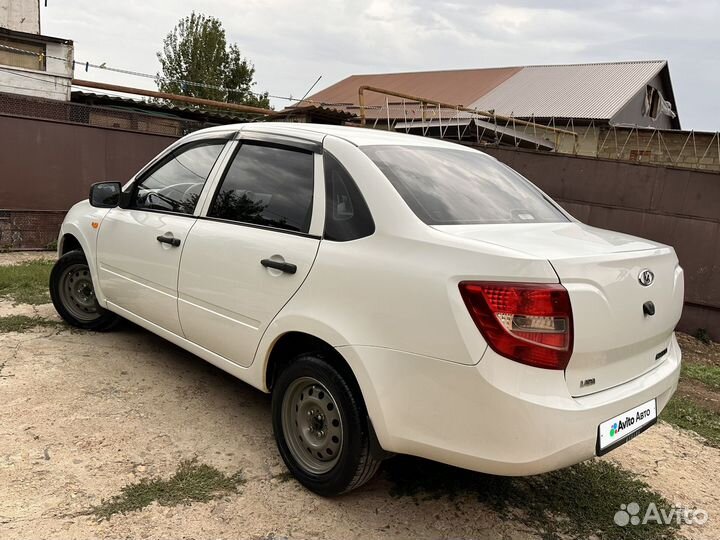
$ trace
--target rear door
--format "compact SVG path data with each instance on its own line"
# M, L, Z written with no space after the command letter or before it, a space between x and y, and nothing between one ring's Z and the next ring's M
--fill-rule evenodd
M177 280L180 259L188 233L195 223L203 187L227 141L218 139L193 142L175 149L138 178L129 189L132 189L130 208L112 208L101 223L98 233L97 254L100 286L107 300L110 304L159 326L182 336L177 309Z
M242 366L250 365L261 337L273 318L299 288L313 264L320 242L324 196L322 190L320 145L296 143L289 139L243 135L225 172L200 218L187 239L180 268L178 309L183 330L187 339Z

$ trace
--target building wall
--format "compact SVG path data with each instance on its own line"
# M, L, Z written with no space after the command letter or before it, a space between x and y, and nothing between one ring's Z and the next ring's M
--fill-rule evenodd
M660 129L670 129L673 127L671 118L664 114L660 114L654 120L650 117L642 114L646 91L644 87L617 113L613 117L610 121L611 124L620 125L635 125L647 127L652 127ZM669 91L665 86L662 78L659 74L647 84L652 86L660 91L664 99L670 101L669 96ZM675 104L671 105L676 113Z
M47 56L45 70L30 69L13 66L4 66L0 74L0 92L5 92L19 94L27 96L66 101L70 101L71 91L71 83L73 75L73 48L72 43L63 43L45 42ZM38 40L42 40L41 35Z
M685 305L679 328L692 334L699 328L705 328L714 340L720 340L720 249L720 175L708 172L541 152L496 148L485 150L521 173L550 195L579 220L590 225L640 236L673 246L685 271Z
M0 4L0 27L7 28L12 30L38 34L40 33L40 0L3 0Z

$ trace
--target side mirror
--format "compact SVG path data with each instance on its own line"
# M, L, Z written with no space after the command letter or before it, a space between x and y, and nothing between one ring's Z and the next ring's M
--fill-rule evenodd
M118 206L119 201L122 190L121 184L118 182L100 182L92 185L90 189L89 200L90 204L94 207L103 208L113 208Z

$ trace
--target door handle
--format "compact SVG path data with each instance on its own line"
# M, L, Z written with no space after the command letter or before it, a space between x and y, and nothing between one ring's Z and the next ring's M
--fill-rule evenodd
M293 264L284 262L280 262L269 259L263 259L259 262L264 266L268 268L273 268L289 274L295 274L297 270L297 266Z
M163 243L169 244L174 247L179 247L181 243L180 239L161 235L156 237L157 241Z

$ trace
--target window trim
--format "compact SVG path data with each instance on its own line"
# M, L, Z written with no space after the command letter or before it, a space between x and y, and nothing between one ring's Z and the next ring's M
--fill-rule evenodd
M196 216L198 220L211 221L226 224L257 229L266 230L272 232L276 232L293 235L294 236L304 237L317 240L321 240L322 236L316 234L277 228L275 227L258 224L237 221L204 215L200 216Z
M259 143L265 143L296 150L300 150L312 153L323 154L323 146L321 142L314 141L310 139L303 139L292 136L282 134L259 131L239 131L235 139L241 144L245 141Z
M321 155L299 146L277 142L269 136L265 141L249 136L242 137L238 136L234 141L236 145L225 162L223 170L217 179L212 193L207 199L205 207L198 219L207 220L290 234L312 238L321 239L321 236L310 232L313 228L314 216L316 210L317 180L317 163L316 156ZM311 219L308 232L298 231L265 225L216 217L208 215L237 155L244 144L274 148L306 154L311 156L313 160L313 191L310 210Z
M213 177L213 173L220 162L229 141L227 138L215 137L209 137L192 140L178 146L170 148L147 166L133 179L129 187L130 190L127 196L129 200L127 210L131 210L187 217L196 218L203 205L201 199L202 195L210 184ZM192 147L215 142L222 147L206 178L201 191L201 195L192 213L185 213L165 210L142 208L131 206L141 183L156 171L165 165L180 151L184 152Z

